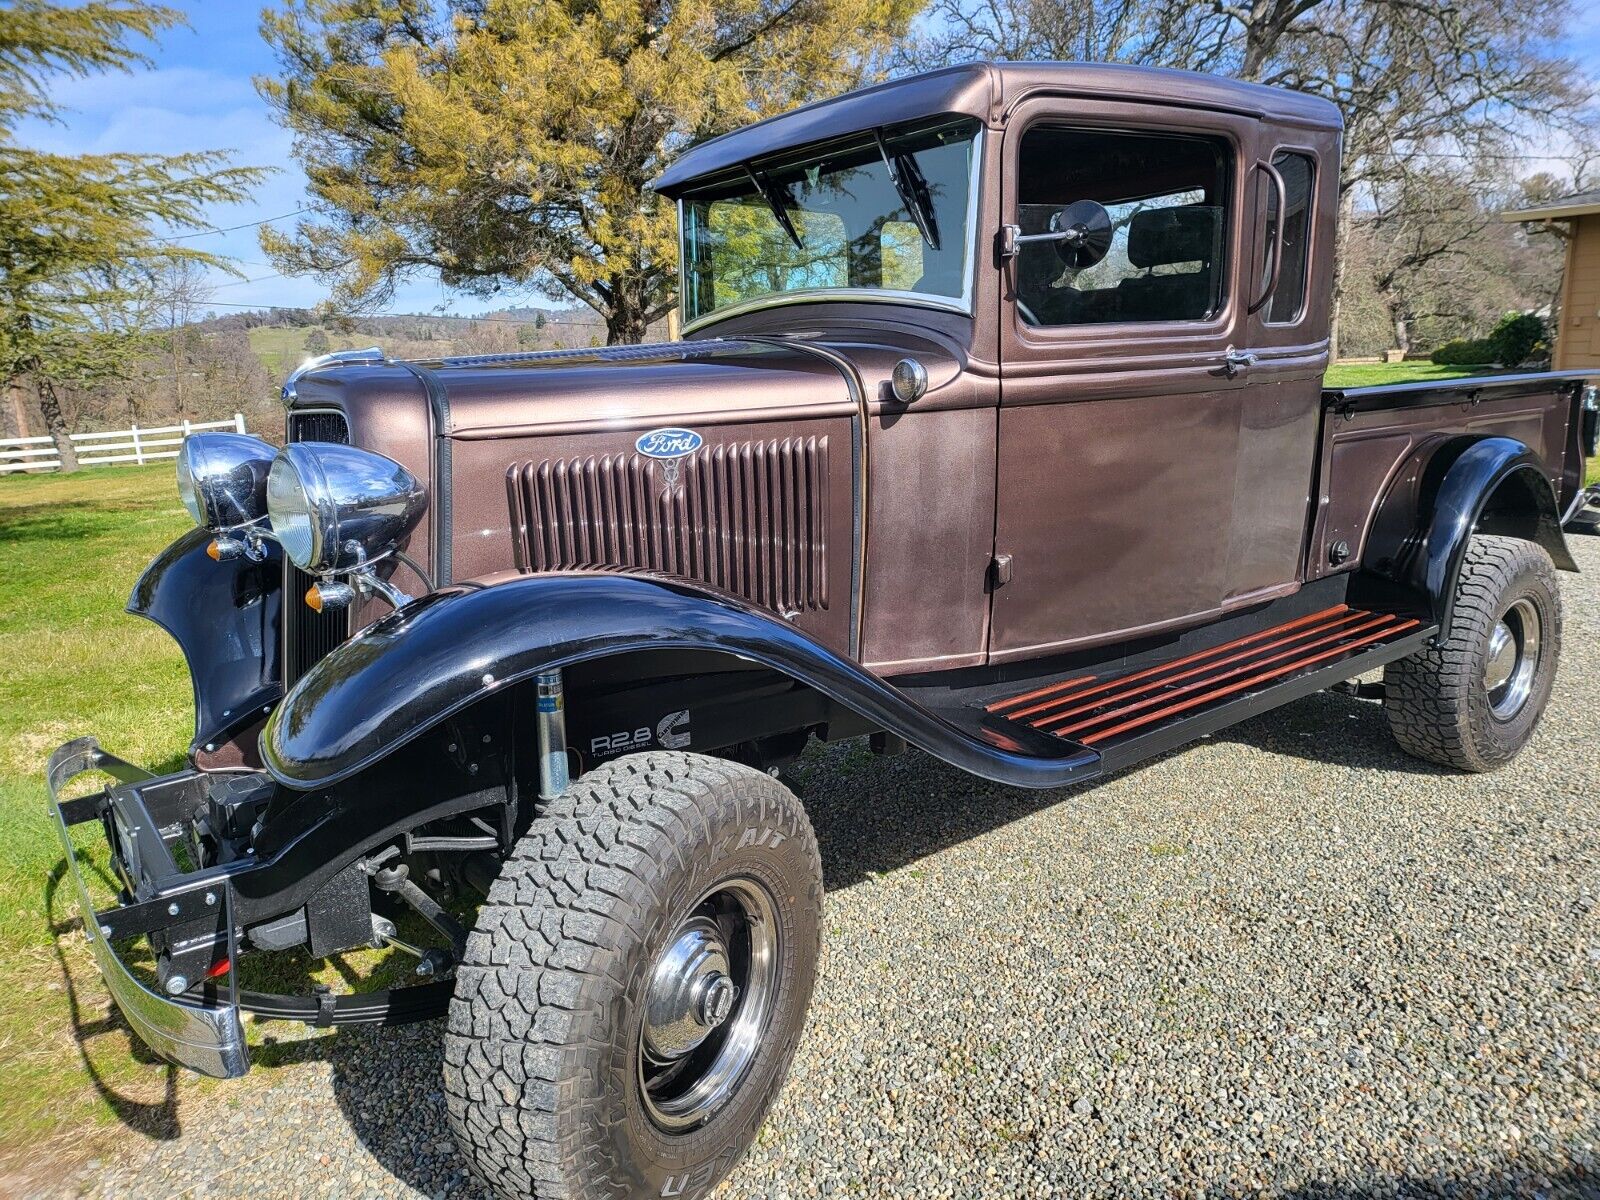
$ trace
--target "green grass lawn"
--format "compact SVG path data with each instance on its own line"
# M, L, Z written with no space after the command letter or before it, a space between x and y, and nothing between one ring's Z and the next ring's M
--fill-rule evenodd
M156 1133L167 1072L133 1056L130 1036L113 1022L67 895L55 891L64 860L47 813L42 771L46 756L59 742L93 731L117 754L160 768L181 763L190 733L190 693L185 663L164 632L121 611L133 582L150 558L190 523L176 496L170 469L96 468L74 476L44 475L0 479L0 755L0 952L10 965L0 1002L0 1076L8 1080L8 1102L0 1108L0 1156L12 1158L45 1142L112 1126L119 1107ZM100 1030L79 1042L74 1024Z
M0 844L0 956L7 964L7 985L0 993L0 1072L8 1091L0 1110L0 1195L24 1189L6 1186L17 1170L32 1173L64 1156L87 1157L107 1149L124 1123L155 1137L170 1131L176 1104L213 1084L153 1062L122 1025L98 979L66 888L56 892L65 861L48 814L42 767L59 743L92 732L110 752L159 771L181 769L192 732L192 701L187 669L175 644L157 627L122 611L134 582L151 557L190 526L167 467L94 468L77 474L0 477ZM319 963L294 955L253 960L242 974L243 986L306 993L312 981L370 989L407 974L410 963L397 953L361 951ZM269 1068L294 1053L264 1043L297 1041L307 1035L299 1026L276 1023L250 1028L257 1064ZM79 844L94 847L97 835L90 829Z
M1410 361L1394 364L1372 363L1334 364L1326 373L1325 382L1328 387L1357 387L1429 381L1440 381L1474 375L1493 374L1496 369L1488 367L1462 367L1440 366L1424 361Z

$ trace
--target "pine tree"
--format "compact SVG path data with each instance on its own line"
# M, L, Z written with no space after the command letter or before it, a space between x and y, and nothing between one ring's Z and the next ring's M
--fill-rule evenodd
M204 227L207 204L239 201L262 171L228 166L221 152L201 152L172 156L116 154L69 156L41 152L17 145L16 126L26 117L57 118L58 107L46 91L50 77L127 69L149 62L132 44L182 22L177 11L136 0L72 4L14 0L0 10L0 377L21 433L27 430L28 395L34 397L66 471L77 467L56 390L59 386L105 378L124 370L141 343L96 321L93 314L130 298L153 277L180 261L226 266L218 257L166 241L161 231Z
M635 342L676 303L676 245L673 209L650 194L646 186L677 150L694 140L863 82L906 28L921 0L694 0L671 4L599 0L291 0L264 17L263 34L278 51L283 76L258 80L258 87L295 137L319 219L303 221L291 234L265 233L261 242L280 270L316 273L348 304L383 302L409 271L436 270L447 284L489 296L509 285L581 300L604 318L609 342Z

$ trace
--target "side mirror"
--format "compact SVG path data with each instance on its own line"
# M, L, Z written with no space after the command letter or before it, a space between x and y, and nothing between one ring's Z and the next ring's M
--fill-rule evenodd
M1049 222L1050 236L1058 255L1067 266L1079 270L1093 266L1102 260L1110 249L1114 231L1110 216L1105 206L1095 201L1086 199L1073 202L1052 215Z

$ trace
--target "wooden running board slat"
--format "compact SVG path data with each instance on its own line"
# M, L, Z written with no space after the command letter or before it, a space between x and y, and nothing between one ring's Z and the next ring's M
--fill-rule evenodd
M1118 677L1079 676L986 704L984 711L1003 725L1010 722L1098 749L1112 740L1169 723L1205 707L1278 682L1363 649L1402 638L1420 628L1419 620L1399 614L1371 612L1339 605L1199 651Z
M1299 627L1332 619L1351 611L1346 605L1338 605L1284 624L1257 632L1108 682L1097 687L1061 696L1053 694L1096 680L1095 676L1080 677L989 704L985 711L1015 720L1019 720L1062 703L1072 702L1181 667L1196 663L1244 646L1281 635ZM1015 705L1050 694L1052 699L1026 708L1016 709Z
M1063 735L1076 733L1133 711L1278 663L1287 663L1285 670L1294 670L1294 663L1309 658L1309 652L1332 643L1348 643L1358 635L1397 622L1400 618L1357 613L1365 619L1342 622L1339 628L1264 657L1249 656L1245 664L1212 674L1206 669L1190 670L1155 684L1135 689L1133 695L1160 688L1159 693L1144 700L1103 711L1086 720L1070 724L1061 723L1066 714L1049 718L1050 731ZM1197 674L1202 677L1181 687L1167 686ZM1218 666L1229 664L1240 654L1221 661ZM1119 692L1116 698L1119 702L1131 694ZM1276 648L1286 643L1274 642L1267 645Z
M1055 725L1071 717L1153 691L1164 691L1182 680L1196 677L1217 678L1212 672L1235 663L1246 663L1237 670L1248 670L1251 665L1283 656L1269 654L1291 646L1290 654L1350 634L1373 619L1370 614L1347 610L1339 616L1298 630L1294 632L1172 674L1162 672L1142 685L1125 690L1118 686L1113 696L1101 698L1094 703L1036 717L1034 724L1051 724L1053 732L1060 732Z
M1086 743L1092 745L1139 727L1223 698L1379 641L1390 639L1420 625L1416 619L1404 619L1397 623L1367 634L1351 642L1345 643L1308 658L1298 660L1188 699L1176 705L1150 713L1099 732Z

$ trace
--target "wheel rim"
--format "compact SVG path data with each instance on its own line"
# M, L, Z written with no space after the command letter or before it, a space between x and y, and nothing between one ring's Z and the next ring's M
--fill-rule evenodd
M1515 602L1499 619L1491 632L1484 670L1484 682L1491 711L1496 718L1505 720L1515 715L1526 703L1531 693L1540 658L1542 628L1538 610L1530 600L1522 599Z
M652 967L636 1054L641 1096L654 1123L670 1132L682 1132L704 1124L732 1098L764 1041L776 991L779 951L775 905L765 887L753 879L739 877L719 884L704 895L674 933Z

